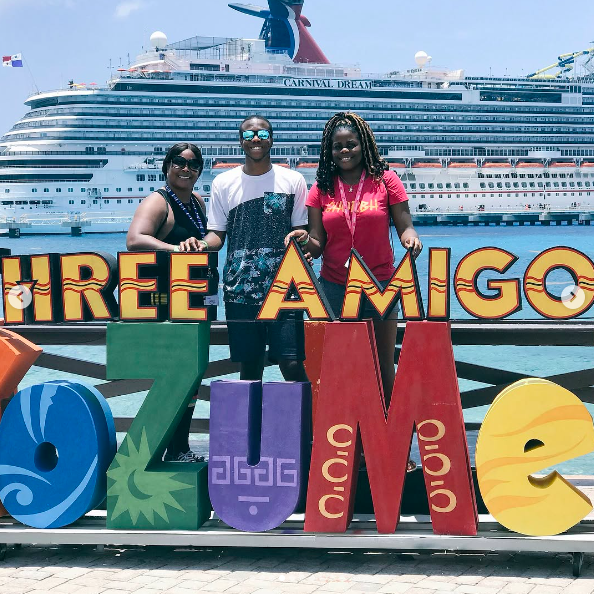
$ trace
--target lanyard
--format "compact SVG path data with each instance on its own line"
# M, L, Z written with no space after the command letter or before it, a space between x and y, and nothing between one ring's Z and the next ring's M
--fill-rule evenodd
M193 224L200 233L199 239L205 236L205 231L204 226L200 217L197 211L196 200L192 194L190 198L190 203L192 207L193 211L193 216L183 203L172 190L166 182L165 189L170 197L174 199L180 208Z
M344 184L341 178L338 176L338 181L342 202L345 219L351 235L352 241L352 248L354 248L354 241L356 225L357 213L359 209L361 197L366 173L365 169L361 172L361 177L358 186L354 202L352 204L352 211L349 215L349 208L344 189Z

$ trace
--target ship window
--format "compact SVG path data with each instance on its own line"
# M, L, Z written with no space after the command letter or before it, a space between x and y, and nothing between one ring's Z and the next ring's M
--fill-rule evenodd
M138 188L139 192L143 192L143 190L144 192L143 187L140 187Z
M97 204L98 202L98 200L93 200L92 202L93 204Z
M70 204L74 204L74 200L69 200L68 204L69 203Z
M105 192L109 192L109 188L103 188L104 193Z
M53 204L53 200L42 200L41 203L45 205L49 205Z
M537 182L538 187L541 188L543 187L543 182Z
M464 183L463 184L463 188L467 189L469 188L469 184L466 182Z
M424 188L425 190L425 183L419 183L419 188L423 190Z
M14 203L17 205L24 205L28 204L28 201L18 201L18 200Z
M432 183L428 183L427 186L428 184L428 189L432 189L434 188L434 184Z
M49 188L45 188L43 189L44 193L49 193Z
M558 188L559 186L559 182L554 182L554 187Z
M128 203L133 203L133 200L132 199L128 199Z
M109 204L109 201L107 200L103 200L104 205L105 204Z
M532 188L534 188L535 187L535 183L533 182L529 182L529 186Z
M411 183L410 186L411 189L414 190L416 189L416 185L415 183Z
M148 177L148 181L156 181L156 177L158 177L154 174L149 174Z
M525 182L521 182L521 184L522 188L526 188L527 187L527 183Z
M408 186L406 185L408 184L404 183L403 186L405 190L406 190Z
M62 191L61 188L59 188L59 187L54 190L58 193L60 193Z
M121 199L119 199L115 202L117 202L117 204L121 204L122 200L121 202Z
M163 174L159 174L159 181L165 181L165 176Z
M451 183L446 183L445 185L446 189L451 189L452 185Z
M211 190L211 186L207 184L206 183L203 187L204 191L209 192ZM412 186L413 185L415 184L411 184L411 188Z
M128 192L132 192L133 190L133 188L129 187L128 190Z
M494 188L494 184L493 182L489 182L488 184L489 188Z
M513 186L514 188L518 188L519 186L519 182L513 182Z
M1 204L4 205L14 205L14 202L12 201L1 201Z
M441 189L443 188L443 184L441 183L437 183L437 188Z
M154 187L150 187L150 191L152 192L156 189Z
M36 193L37 192L37 188L32 188L31 191L32 193Z
M145 181L145 175L143 174L137 174L136 176L136 180L139 181Z
M116 192L119 192L117 193L121 192L121 188L116 188Z
M10 189L5 189L5 191L4 189L5 193L10 193Z
M561 186L564 188L568 187L567 186L567 182L561 182Z
M455 183L454 186L454 188L459 189L460 187L460 183Z
M82 204L86 204L86 200L81 200L80 203Z
M505 187L507 188L511 188L511 183L509 182L505 182Z
M73 192L73 188L68 188L68 192L71 193Z
M502 182L497 182L497 188L501 188L503 187Z
M480 185L481 189L484 189L486 186L485 182L480 182Z

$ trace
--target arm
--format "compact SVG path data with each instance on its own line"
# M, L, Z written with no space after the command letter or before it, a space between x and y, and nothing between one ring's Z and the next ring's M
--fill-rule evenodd
M142 201L135 212L129 229L127 234L126 243L127 249L131 251L148 250L161 250L174 251L176 246L166 243L156 238L156 236L165 223L168 217L169 207L161 195L157 193L152 193Z
M408 201L404 201L390 205L390 213L395 225L402 246L406 249L413 249L413 256L418 256L421 252L422 248L422 244L414 227L412 222L412 218L409 210Z
M197 242L197 251L219 251L223 246L225 241L226 233L225 231L217 231L209 230L205 237Z
M321 256L326 242L326 234L322 222L322 209L314 207L308 207L308 226L309 232L303 227L299 227L289 233L285 239L285 247L293 236L300 245L306 256L310 256L317 259Z

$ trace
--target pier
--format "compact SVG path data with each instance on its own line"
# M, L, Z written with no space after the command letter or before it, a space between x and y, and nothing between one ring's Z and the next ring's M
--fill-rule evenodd
M0 236L3 230L7 230L9 238L18 238L22 235L61 234L69 234L73 236L79 236L85 233L127 232L132 219L133 213L123 214L115 212L85 213L74 214L62 212L46 213L42 215L24 215L18 218L12 217L0 217Z
M413 222L417 226L431 226L435 225L444 226L450 225L473 226L503 225L507 226L542 225L547 226L564 224L569 225L577 224L582 225L590 225L594 217L594 213L587 211L572 210L531 210L494 212L476 211L441 212L433 211L416 211L411 213Z

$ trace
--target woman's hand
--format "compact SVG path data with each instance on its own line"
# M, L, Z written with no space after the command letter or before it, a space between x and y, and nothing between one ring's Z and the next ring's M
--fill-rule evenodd
M285 247L287 247L291 239L294 237L303 249L306 246L309 240L309 235L307 230L303 229L296 229L292 231L285 237L284 242Z
M313 257L311 253L308 249L308 245L310 238L308 231L304 229L296 229L292 231L285 237L284 242L285 247L287 247L292 239L295 238L309 265L313 265Z
M422 242L418 236L410 236L402 239L402 245L406 250L412 249L413 255L415 258L421 253L422 249Z
M194 237L190 237L190 238L184 241L180 242L179 247L179 252L194 252L201 251L204 249L201 244L204 243L202 240L199 240Z

